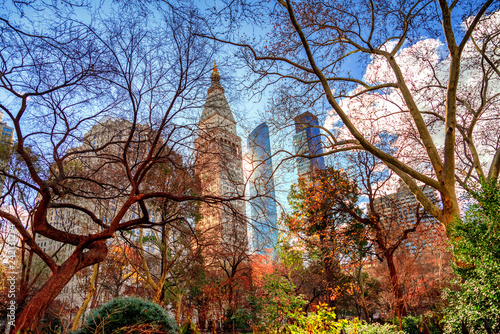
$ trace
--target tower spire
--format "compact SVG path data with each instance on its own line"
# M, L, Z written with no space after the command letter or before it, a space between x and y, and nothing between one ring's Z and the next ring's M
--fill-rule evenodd
M213 70L210 77L211 79L211 85L208 90L207 94L207 98L205 104L202 114L200 118L200 122L205 120L209 118L214 114L218 114L228 120L232 123L236 123L232 114L231 110L227 101L224 94L224 89L220 82L220 76L218 71L216 62L214 60L214 65ZM234 128L234 132L236 135L236 128Z
M220 81L220 75L218 71L216 61L214 60L213 70L210 77L211 79L211 85L209 89L208 88L208 93L209 95L213 92L217 90L224 92L224 88L221 86Z

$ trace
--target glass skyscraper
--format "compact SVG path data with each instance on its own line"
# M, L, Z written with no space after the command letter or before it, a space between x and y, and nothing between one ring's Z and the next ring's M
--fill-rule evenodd
M308 111L294 118L295 124L295 130L294 141L295 151L297 155L313 156L318 155L323 153L323 149L321 141L318 118ZM311 158L303 157L298 157L297 160L298 175L301 176L310 174L313 170L324 169L325 165L323 156Z
M262 123L251 132L248 138L248 149L252 170L250 178L250 189L251 221L253 228L253 233L252 238L254 251L261 254L265 254L267 249L273 250L278 240L277 217L274 183L272 175L273 171L271 155L271 148L269 134L269 129L266 123Z

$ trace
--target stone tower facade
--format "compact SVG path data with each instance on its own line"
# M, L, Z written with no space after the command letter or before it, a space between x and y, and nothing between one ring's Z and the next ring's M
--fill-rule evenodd
M245 190L243 176L241 140L236 131L236 122L224 94L224 90L220 83L220 76L214 63L214 69L211 75L211 84L203 111L198 123L199 135L195 141L196 161L196 173L200 181L201 195L214 198L208 202L202 203L200 209L201 217L196 227L201 239L205 244L207 252L213 253L206 258L221 258L247 253L248 242L245 203L243 199Z

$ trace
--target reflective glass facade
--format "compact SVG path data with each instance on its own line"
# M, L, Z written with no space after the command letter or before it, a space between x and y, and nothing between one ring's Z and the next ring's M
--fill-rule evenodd
M323 149L321 141L318 118L309 112L306 112L294 118L295 126L294 145L296 154L299 154L309 156L321 154L323 153ZM325 165L323 156L310 159L305 157L297 157L297 167L299 176L305 175L310 173L316 169L324 169Z
M269 129L266 123L262 123L253 130L248 138L248 149L252 170L250 178L250 186L251 222L253 229L252 233L253 249L258 253L265 254L267 249L273 250L278 240L277 217L274 183L272 175L273 171L269 133Z

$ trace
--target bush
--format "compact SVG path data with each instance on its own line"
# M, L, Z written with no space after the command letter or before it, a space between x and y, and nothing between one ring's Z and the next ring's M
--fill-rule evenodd
M264 287L262 296L251 298L249 302L254 310L254 321L250 323L252 328L255 333L280 332L284 325L289 322L289 317L303 307L307 302L301 295L295 296L295 285L287 279L277 274L264 276L266 283Z
M92 311L88 317L86 322L80 330L74 334L114 333L118 334L133 333L140 333L141 327L147 326L149 330L163 331L169 333L178 333L178 327L176 323L162 307L150 301L135 297L125 297L115 299Z
M236 329L241 330L246 330L250 329L249 324L252 319L252 315L251 310L244 308L240 308L235 310L230 307L226 312L226 319L224 327L230 330Z
M348 334L360 333L367 334L394 334L403 333L398 331L395 325L387 324L383 325L377 324L369 324L364 321L361 321L357 319L350 321L344 319L336 321L336 315L333 309L324 304L316 305L316 311L308 313L302 312L296 312L290 317L294 320L294 324L290 324L285 327L285 332L292 334L307 334L311 333L318 334L339 334L343 333Z
M355 333L370 334L404 334L404 332L398 331L396 326L391 324L386 324L382 325L377 323L373 324L369 324L364 321L362 321L355 325L354 327L352 323L346 325L344 328L344 332L347 334Z
M418 317L408 316L403 318L402 325L402 329L405 333L410 334L420 334L421 332L419 329L420 318Z
M447 291L445 295L448 299L449 306L446 312L446 333L460 333L462 322L466 325L470 333L486 333L485 323L490 327L492 333L500 333L500 197L500 190L496 181L487 183L483 182L481 190L470 194L474 202L470 207L463 220L457 220L451 230L451 239L452 251L455 258L454 271L458 278L455 282L458 287L457 291Z
M200 333L191 319L189 319L181 326L180 330L180 334L200 334Z
M438 314L431 313L421 316L408 316L403 318L402 327L403 332L410 334L419 334L424 332L424 326L427 326L427 328L431 334L443 334L443 329L441 328L442 322L442 317Z

